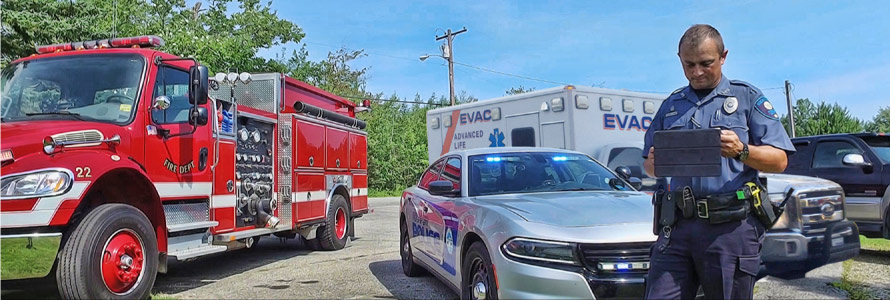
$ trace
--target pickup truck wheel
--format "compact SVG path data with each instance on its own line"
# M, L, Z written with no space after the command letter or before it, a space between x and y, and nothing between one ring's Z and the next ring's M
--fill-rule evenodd
M400 227L400 252L402 269L404 274L409 277L415 277L419 276L423 274L423 270L421 266L414 262L413 253L410 243L409 235L406 224L402 223Z
M123 204L105 204L94 209L71 231L70 236L60 252L56 276L58 288L62 299L147 299L149 295L157 274L158 262L158 251L155 233L151 224L145 215L134 207Z
M881 235L886 239L890 239L890 207L887 207L887 211L884 212L884 226L881 226Z
M318 238L321 248L325 250L339 250L345 247L348 238L350 214L347 206L345 197L339 194L335 194L332 198L326 216L326 224L318 229L321 234Z
M497 300L498 296L496 281L492 263L487 249L483 243L477 241L470 246L463 260L463 277L461 287L461 299L486 300Z

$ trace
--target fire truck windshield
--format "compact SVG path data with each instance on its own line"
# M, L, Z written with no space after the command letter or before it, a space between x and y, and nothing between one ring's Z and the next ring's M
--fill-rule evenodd
M124 124L129 123L133 116L145 70L145 61L142 56L129 54L86 54L28 60L11 65L2 70L2 104L0 110L3 122L10 122L28 120L80 120Z

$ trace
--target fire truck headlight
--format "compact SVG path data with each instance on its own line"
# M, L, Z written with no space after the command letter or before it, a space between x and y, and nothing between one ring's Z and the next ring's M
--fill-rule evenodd
M7 176L0 180L0 197L5 198L44 197L55 196L65 193L70 187L72 183L72 174L68 170L46 170L28 174Z

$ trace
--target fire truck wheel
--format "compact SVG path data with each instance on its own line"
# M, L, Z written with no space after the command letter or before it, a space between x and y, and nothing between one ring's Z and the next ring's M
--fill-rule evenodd
M481 299L496 300L498 296L496 280L494 277L493 264L491 260L487 249L482 242L475 242L469 248L463 260L463 278L461 287L462 299Z
M348 238L350 214L347 206L345 197L339 194L335 194L332 198L326 216L326 224L317 230L322 234L318 237L321 248L325 250L338 250L344 248Z
M421 266L414 262L413 255L413 250L411 249L407 226L403 221L399 229L401 230L400 237L400 253L403 272L406 276L411 277L416 277L422 275L424 271Z
M158 251L155 233L151 224L145 215L134 207L123 204L104 204L92 210L70 233L67 241L60 252L56 277L58 287L61 297L67 299L144 299L148 298L157 274L158 260Z

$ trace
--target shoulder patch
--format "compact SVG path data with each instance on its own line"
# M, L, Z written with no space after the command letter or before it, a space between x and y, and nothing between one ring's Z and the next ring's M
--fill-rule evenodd
M769 119L775 120L779 120L779 116L775 109L765 96L762 96L755 101L755 110L762 114Z

